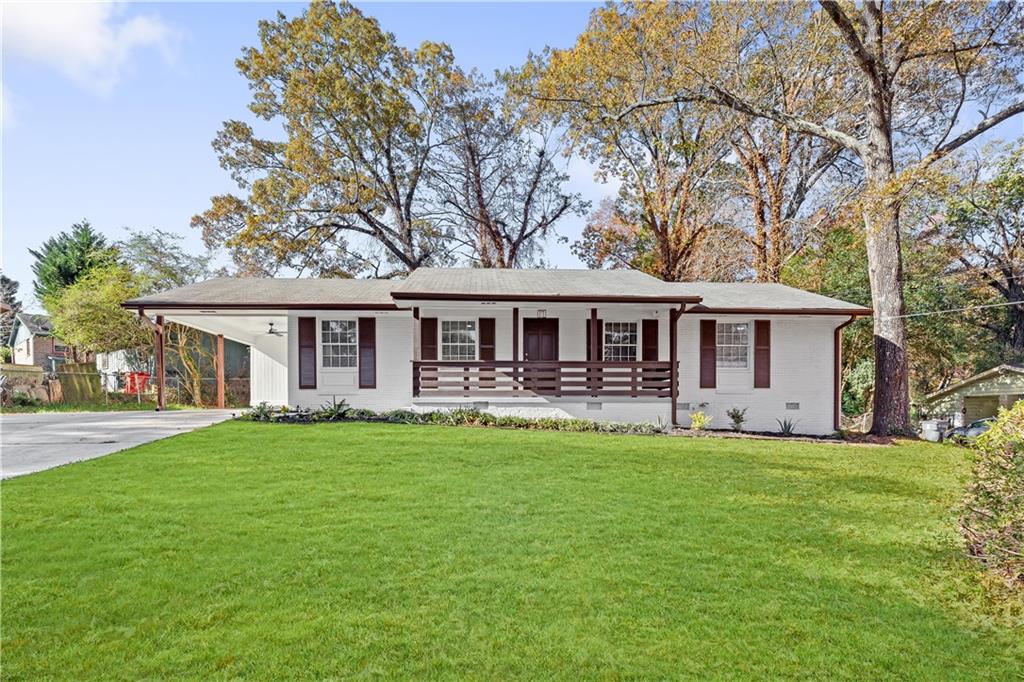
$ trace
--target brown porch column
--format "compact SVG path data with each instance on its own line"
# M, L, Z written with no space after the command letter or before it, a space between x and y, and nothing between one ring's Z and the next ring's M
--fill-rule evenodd
M519 350L520 333L519 330L519 308L515 306L512 310L512 360L513 364L512 369L512 390L515 391L519 390L519 369L516 364L519 360L520 355Z
M155 337L155 365L157 393L157 410L161 411L165 409L165 371L164 348L164 319L163 315L156 315L156 326L154 331Z
M225 408L225 369L224 346L224 336L218 333L216 341L216 397L217 407L221 409Z
M599 338L600 331L598 328L598 311L596 307L591 309L590 318L590 342L589 357L592 363L600 362L604 359L599 357L599 350L601 346ZM600 378L601 372L591 367L587 369L588 382L592 396L596 396L600 383Z
M678 426L677 414L678 394L677 339L677 324L682 311L683 305L679 310L675 309L671 309L669 313L669 353L670 375L670 392L671 426Z

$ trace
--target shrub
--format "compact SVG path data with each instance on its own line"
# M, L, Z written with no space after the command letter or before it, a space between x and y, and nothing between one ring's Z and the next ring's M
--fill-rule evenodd
M731 419L731 426L734 431L738 432L742 430L742 426L745 421L745 414L748 408L743 408L733 407L727 412L727 416Z
M963 505L960 526L969 554L1012 587L1024 590L1024 399L1008 409L1001 409L991 429L977 438L974 444L977 458Z
M691 429L698 431L705 430L710 424L713 418L700 411L691 412Z
M0 362L5 363L11 363L13 356L11 347L7 346L0 346Z
M781 420L777 419L776 420L779 425L779 433L784 436L790 436L794 434L798 420L790 418L786 418Z
M392 423L420 423L424 419L422 414L410 410L402 409L398 409L382 413L377 417L382 421Z
M244 411L237 418L244 421L267 422L271 421L275 413L275 409L266 402L262 402Z
M348 408L344 414L344 419L354 421L369 421L374 419L377 417L377 413L371 409L361 408Z
M324 422L341 421L348 418L348 414L352 411L348 406L345 400L338 402L333 400L329 403L325 403L312 412L312 421L319 422Z
M11 405L17 407L36 407L42 404L41 400L26 393L17 392L11 397Z

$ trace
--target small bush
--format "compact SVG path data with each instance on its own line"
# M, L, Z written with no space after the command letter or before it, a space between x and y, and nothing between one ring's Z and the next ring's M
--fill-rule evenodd
M726 412L731 421L731 426L734 431L738 432L742 430L742 426L745 421L745 414L748 408L742 408L734 407Z
M798 421L791 418L786 418L781 420L777 419L776 420L779 425L779 433L784 436L790 436L794 434Z
M991 429L978 437L973 446L978 455L963 505L960 526L969 554L1013 588L1024 591L1024 399L1008 409L1001 409Z
M402 409L399 409L379 414L378 418L382 421L389 423L407 423L411 424L420 423L423 415L414 411Z
M14 394L11 399L11 405L17 407L37 407L42 405L42 401L26 393L19 393Z
M341 421L348 418L348 414L351 410L344 400L338 402L333 400L329 403L325 403L312 412L312 421L319 422L326 422Z
M275 409L266 402L262 402L247 410L243 411L238 418L243 421L266 422L271 421L275 413Z
M354 421L369 421L374 419L377 417L377 413L372 410L364 408L350 408L345 411L344 418L345 420Z
M691 429L698 431L705 430L710 424L713 418L701 411L696 411L691 414Z

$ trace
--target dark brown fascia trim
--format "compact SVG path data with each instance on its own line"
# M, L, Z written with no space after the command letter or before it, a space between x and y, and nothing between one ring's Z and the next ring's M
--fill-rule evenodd
M130 301L121 304L121 308L141 310L147 308L155 309L226 310L287 310L291 309L300 310L378 310L382 311L399 310L398 306L391 304L336 304L314 303L297 303L293 304L269 303L193 303L171 302L163 303L157 302L135 303Z
M873 315L873 310L866 308L852 308L841 309L819 308L714 308L696 306L685 311L686 314L744 314L767 315L825 315L858 317Z
M538 295L516 294L481 294L392 292L392 298L398 300L431 300L454 301L479 301L483 302L500 301L570 302L661 303L673 304L686 303L697 303L702 299L698 296L649 296L645 297L637 296Z

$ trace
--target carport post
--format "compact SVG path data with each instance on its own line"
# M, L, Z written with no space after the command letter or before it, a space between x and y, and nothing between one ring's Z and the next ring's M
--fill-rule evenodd
M165 377L164 354L164 319L163 315L156 315L156 326L154 331L155 339L155 366L157 385L157 410L162 412L165 408Z
M217 407L221 409L225 408L225 377L224 338L223 334L218 334L216 341L216 375Z

